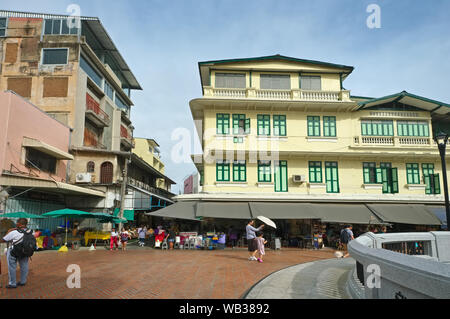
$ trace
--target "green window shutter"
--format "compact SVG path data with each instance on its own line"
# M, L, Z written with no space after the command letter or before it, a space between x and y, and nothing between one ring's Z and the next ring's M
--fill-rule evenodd
M259 161L258 164L258 182L271 182L271 165L270 161L268 162L263 162Z
M429 127L427 122L424 126L424 136L429 137Z
M392 193L397 193L399 192L398 181L398 169L396 168L391 168L392 176Z
M377 184L381 184L383 183L382 172L382 168L376 168L376 182Z
M325 165L325 175L326 181L327 193L339 193L338 170L337 163L337 162L326 162Z
M364 162L363 165L363 170L364 184L371 184L376 183L376 163L372 162Z
M367 123L363 122L361 122L361 133L363 136L367 135Z
M245 182L246 180L246 163L244 162L234 162L233 165L233 181L240 182Z
M286 136L286 116L282 115L274 115L273 118L273 131L274 136Z
M388 188L388 172L389 168L383 167L381 168L382 174L382 179L383 189L382 187L383 193L388 193L389 189Z
M246 123L245 114L233 114L233 134L240 134L240 135L245 133L245 125Z
M424 175L424 179L426 186L425 193L428 194L432 194L431 177L430 175Z
M230 179L229 173L230 165L229 163L216 163L216 180L219 181L229 181Z
M320 117L318 116L309 116L307 117L308 127L308 136L320 136Z
M224 127L223 131L224 133L222 134L228 134L230 133L229 128L230 130L230 115L228 114L224 114L223 127Z
M336 117L334 116L324 116L323 119L323 123L324 129L323 127L324 132L324 136L333 137L337 136L336 135Z
M274 115L273 118L273 132L274 136L279 136L279 117L276 115Z
M322 163L320 162L309 161L309 179L310 183L322 183Z
M216 117L216 122L217 134L229 134L229 129L230 121L229 114L217 114Z
M439 194L441 193L440 188L440 181L439 174L434 174L434 194Z
M288 181L287 176L288 178L287 165L287 161L280 161L277 163L275 163L275 174L274 178L275 182L275 192L287 192L288 190Z
M239 134L239 115L237 114L233 114L233 134Z
M248 119L245 119L245 134L250 134L251 131L250 126L250 122L251 124L250 118L246 118Z
M259 115L257 116L258 122L258 135L270 135L270 115Z

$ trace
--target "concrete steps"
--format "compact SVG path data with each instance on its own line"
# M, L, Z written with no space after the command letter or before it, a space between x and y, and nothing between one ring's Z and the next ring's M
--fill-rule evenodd
M274 273L265 278L250 289L244 297L246 299L351 299L346 287L349 274L355 266L355 261L350 257L345 259L332 259L302 264L287 268Z

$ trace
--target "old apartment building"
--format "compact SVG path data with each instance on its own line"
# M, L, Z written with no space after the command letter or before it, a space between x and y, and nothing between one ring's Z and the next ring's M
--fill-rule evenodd
M102 192L105 199L89 198L85 201L81 201L76 198L68 198L68 204L75 208L106 210L110 211L119 206L125 159L131 160L133 144L133 128L130 118L132 105L131 94L133 90L143 90L99 19L92 17L82 17L76 18L63 15L0 11L0 91L12 91L21 96L63 124L73 129L70 138L70 152L74 158L67 166L67 182ZM168 189L164 183L158 186Z

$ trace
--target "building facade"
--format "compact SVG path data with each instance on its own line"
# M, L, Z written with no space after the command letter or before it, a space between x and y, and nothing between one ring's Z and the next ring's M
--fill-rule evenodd
M126 158L130 158L133 145L133 129L130 118L130 112L132 104L131 91L142 89L128 66L98 18L90 17L76 17L35 13L0 11L0 60L1 64L0 89L14 91L63 124L73 129L70 141L70 152L74 157L68 170L66 178L68 183L99 190L107 195L102 199L92 198L82 202L74 198L71 202L72 207L87 210L111 211L120 205L120 190Z
M56 120L26 100L12 92L0 92L0 187L8 192L8 197L0 203L0 209L6 213L22 211L37 214L41 214L48 211L65 208L68 198L87 198L98 201L105 198L105 193L97 190L76 186L68 183L70 165L74 158L69 152L72 130L67 126ZM49 220L33 220L39 224L32 226L40 228L51 228L57 225L62 220Z
M203 179L203 193L177 196L180 205L197 202L193 209L194 217L249 218L263 215L277 219L312 219L331 222L364 224L377 223L392 223L420 225L439 225L439 221L433 213L433 209L441 209L444 202L441 165L438 149L433 139L435 130L450 130L449 104L404 92L379 98L354 97L343 85L345 80L353 71L353 67L317 61L306 60L277 55L266 57L200 62L199 67L203 97L191 100L189 104L203 148L203 155L192 156ZM234 213L226 210L220 207L235 204Z

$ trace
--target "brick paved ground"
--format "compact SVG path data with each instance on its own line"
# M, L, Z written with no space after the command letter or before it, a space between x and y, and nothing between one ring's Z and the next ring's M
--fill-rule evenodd
M247 260L248 255L245 249L214 251L189 251L183 250L165 251L138 248L125 251L109 251L102 249L92 252L84 250L59 253L53 251L39 252L34 255L30 264L30 272L27 286L14 289L4 289L7 282L7 270L5 256L2 256L2 282L3 286L0 290L0 298L110 298L124 299L137 298L166 299L222 299L239 298L253 285L261 279L273 272L293 265L323 259L333 258L333 251L327 249L319 251L295 249L284 249L280 251L266 250L265 263L251 262ZM81 289L67 289L66 280L70 274L66 270L69 264L78 264L81 269Z

